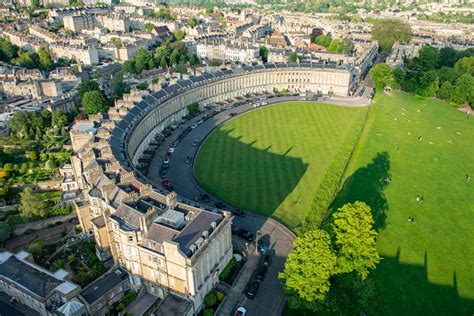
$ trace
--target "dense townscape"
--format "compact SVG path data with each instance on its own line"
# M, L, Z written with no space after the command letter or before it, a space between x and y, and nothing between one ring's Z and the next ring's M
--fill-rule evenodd
M172 1L132 0L0 0L0 289L0 315L318 315L466 315L474 313L474 241L472 180L474 84L474 2L467 0L414 1L270 0L180 0Z

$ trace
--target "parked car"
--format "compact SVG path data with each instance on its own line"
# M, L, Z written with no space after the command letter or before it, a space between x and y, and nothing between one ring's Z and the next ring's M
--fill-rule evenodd
M167 174L167 170L165 169L161 169L159 174L162 179L166 177Z
M199 124L193 124L191 127L191 129L195 129L198 125Z
M239 306L235 312L234 316L245 316L247 311L245 307L241 306L240 307Z
M214 204L216 208L223 209L225 210L227 207L224 203L217 201L219 202L215 202L215 204Z
M234 228L232 232L235 235L242 238L243 239L247 240L248 242L252 242L254 239L254 235L245 229L241 228Z
M192 158L191 156L187 156L185 159L185 163L189 164L190 162L191 164Z
M245 294L249 299L254 299L257 294L260 284L259 282L254 282L249 285L248 289Z
M169 157L165 157L164 161L162 162L166 165L170 163L170 158Z
M204 121L201 119L196 122L198 125L199 125L203 123Z
M256 281L261 282L263 282L264 279L267 271L267 268L264 266L262 266L258 271L255 277Z
M234 209L230 211L235 215L239 216L243 214L242 210L238 209Z
M200 198L201 198L202 201L206 202L210 202L211 200L208 194L202 194Z
M271 262L271 257L269 253L266 253L263 260L263 266L268 267L270 266Z
M172 143L172 147L177 147L179 143L179 141L177 140Z
M192 143L192 146L197 146L199 144L199 140L198 139L194 139Z
M170 147L168 151L168 153L172 153L170 154L174 153L174 152L176 148L174 147Z

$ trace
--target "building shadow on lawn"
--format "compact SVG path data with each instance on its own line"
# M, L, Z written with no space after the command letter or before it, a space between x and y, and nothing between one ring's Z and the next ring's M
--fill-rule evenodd
M452 280L452 285L440 284L431 283L428 273L429 257L427 252L425 252L423 265L411 264L400 262L400 256L401 250L399 247L395 257L384 257L373 274L377 281L379 289L381 289L387 303L393 315L470 315L474 310L474 300L466 298L460 297L458 289L458 279L455 271L453 271Z
M384 191L391 181L390 170L390 157L388 152L382 152L377 154L369 164L357 170L346 180L338 194L331 208L334 211L345 204L360 201L364 202L371 207L374 220L374 226L377 231L385 228L386 222L386 213L388 206Z
M240 135L235 137L230 136L231 130L224 130L218 129L213 132L212 138L218 141L212 145L224 144L223 148L231 148L227 153L220 153L214 157L200 156L200 160L208 159L213 165L217 165L217 159L227 159L225 166L234 166L223 170L208 170L208 172L223 172L226 177L217 177L218 181L212 182L205 179L206 175L202 173L196 177L206 190L213 195L235 207L241 208L269 216L273 214L295 188L309 167L302 159L287 155L294 148L291 146L281 154L272 152L272 144L259 144L258 139L248 143L243 142ZM232 194L235 190L239 190L246 195ZM200 155L204 154L201 150Z

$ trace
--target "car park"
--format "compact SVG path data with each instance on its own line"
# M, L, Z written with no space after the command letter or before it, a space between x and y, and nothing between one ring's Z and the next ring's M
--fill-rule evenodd
M260 283L255 281L256 282L253 282L249 285L247 290L245 294L249 299L254 299L257 294L257 293L259 289Z

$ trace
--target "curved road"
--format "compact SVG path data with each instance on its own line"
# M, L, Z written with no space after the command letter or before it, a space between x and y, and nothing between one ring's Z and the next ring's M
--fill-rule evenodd
M292 248L295 235L283 225L272 219L252 213L245 212L240 216L234 216L233 226L244 228L259 237L263 236L270 241L270 252L272 256L272 263L255 299L249 301L243 293L232 299L227 297L223 304L231 305L220 309L219 314L226 315L233 314L238 304L246 307L248 315L281 315L285 304L285 293L282 285L277 276L283 269L286 258ZM234 116L254 109L252 100L246 100L244 104L237 107L227 106L227 109L209 118L188 133L180 142L172 155L167 176L175 191L179 196L195 202L206 208L206 204L211 207L217 199L212 196L210 204L202 201L197 202L202 194L206 193L196 182L193 171L194 158L202 141L217 127ZM162 187L159 174L165 154L170 146L185 129L191 126L213 110L211 110L187 122L177 129L159 147L149 167L147 176L149 180L157 186ZM348 106L366 106L370 100L357 98L328 98L320 101L334 104ZM264 100L270 104L288 101L305 100L304 97L294 96L292 97L277 97ZM192 157L192 163L184 162L188 156ZM199 141L198 146L192 146L195 140ZM255 102L263 102L259 100Z

